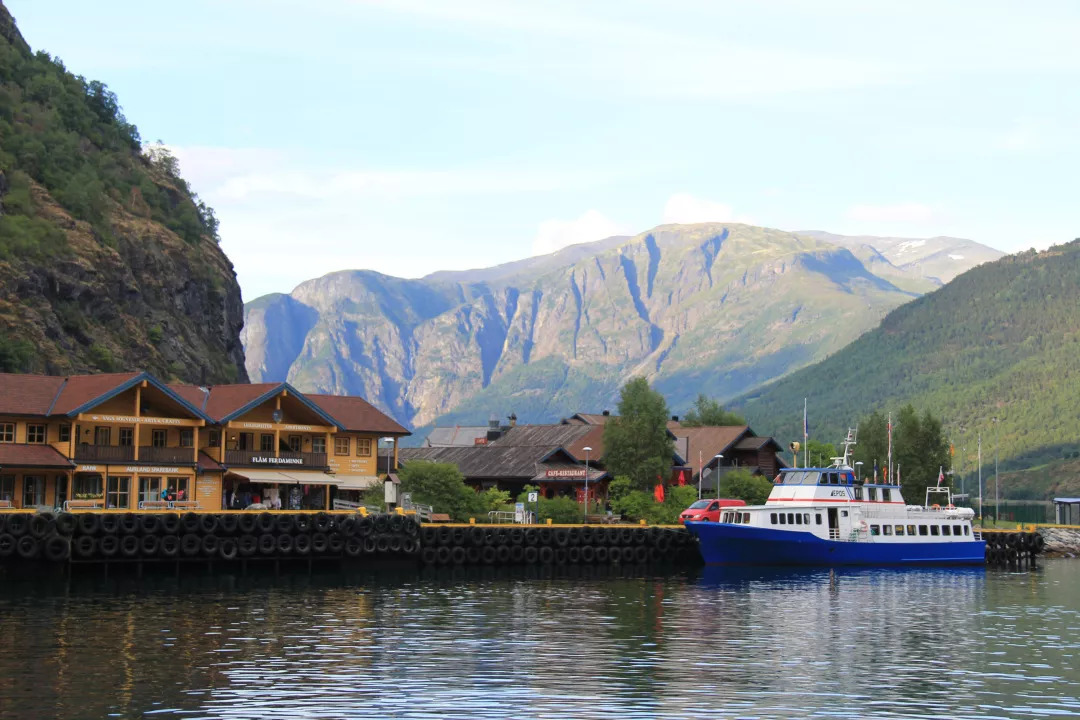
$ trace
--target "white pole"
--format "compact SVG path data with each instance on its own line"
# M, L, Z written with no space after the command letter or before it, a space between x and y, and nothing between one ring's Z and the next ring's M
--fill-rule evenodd
M699 472L698 495L698 500L702 499L702 482L703 458L702 451L699 450Z
M981 523L983 516L983 493L982 472L981 449L981 430L978 435L978 458L977 462L978 466L979 503L979 518Z
M585 479L584 510L584 514L587 520L588 504L588 484L589 454L592 448L587 446L582 449L586 452L585 469Z

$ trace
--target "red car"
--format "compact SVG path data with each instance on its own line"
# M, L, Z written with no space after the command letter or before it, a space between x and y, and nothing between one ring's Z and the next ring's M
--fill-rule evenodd
M706 521L719 522L721 508L747 505L745 501L737 499L701 499L682 512L679 518L680 524L684 524L687 520L696 521Z

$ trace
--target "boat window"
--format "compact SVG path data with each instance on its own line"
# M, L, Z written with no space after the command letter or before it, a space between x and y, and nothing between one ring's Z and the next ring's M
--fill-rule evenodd
M821 474L814 472L808 472L804 474L802 484L811 485L818 485L821 479Z
M848 517L848 511L846 510L841 510L841 516L844 517Z
M939 526L935 525L931 525L933 526L930 526L930 534L933 536L937 536L941 533L940 532Z
M870 524L870 533L872 536L876 536L880 535L880 526L875 524Z
M855 500L860 501L863 499L863 487L855 487Z
M774 513L771 513L770 520L773 525L777 524L777 515L774 511Z
M794 519L794 514L792 513L788 513L787 516L787 520L789 525L795 524Z
M920 536L924 536L928 535L928 527L925 525L919 525L919 534Z
M801 513L795 513L794 516L794 523L798 525L802 525L802 517Z
M804 473L800 472L791 472L784 475L784 484L789 485L799 484L801 482L801 478Z
M827 483L834 485L839 484L838 474L834 472L826 473L827 477Z
M890 502L892 498L890 489L883 489L883 501Z
M893 530L892 526L888 525L884 525L882 528L884 536L891 536Z
M779 524L783 525L786 524L786 516L784 513L780 513L779 516Z
M744 524L749 524L750 522L750 514L751 513L747 512L742 514Z
M952 534L952 530L953 530L951 526L945 525L946 526L942 526L942 534L944 535L948 535ZM958 531L957 534L959 534Z
M821 526L822 522L822 517L820 513L816 513L816 524Z
M968 526L966 524L963 528L965 537L966 536L969 535L970 530Z
M904 536L905 534L903 525L896 525L895 528L895 534L898 536Z
M907 535L911 536L915 536L916 534L916 526L912 524L907 526Z
M804 513L804 524L809 525L810 525L810 514L808 513Z

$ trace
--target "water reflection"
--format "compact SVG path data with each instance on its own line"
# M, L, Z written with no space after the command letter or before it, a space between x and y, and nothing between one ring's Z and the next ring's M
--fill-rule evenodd
M349 575L215 576L6 581L0 587L0 718L133 716L256 717L704 717L1020 717L1079 714L1080 563L1049 560L1040 571L1019 573L978 569L803 571L753 570L658 574L623 568L494 571L490 568L440 568L425 572L372 572Z

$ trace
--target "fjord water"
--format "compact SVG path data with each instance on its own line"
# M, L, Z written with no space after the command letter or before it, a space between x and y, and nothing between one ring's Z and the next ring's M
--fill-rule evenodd
M1080 709L1080 562L1048 559L1037 570L1017 572L990 569L741 571L709 570L659 576L612 568L573 568L548 572L390 572L281 577L75 578L70 581L19 581L0 577L0 718L195 717L217 718L456 717L507 718L837 717L974 718L1076 717Z

